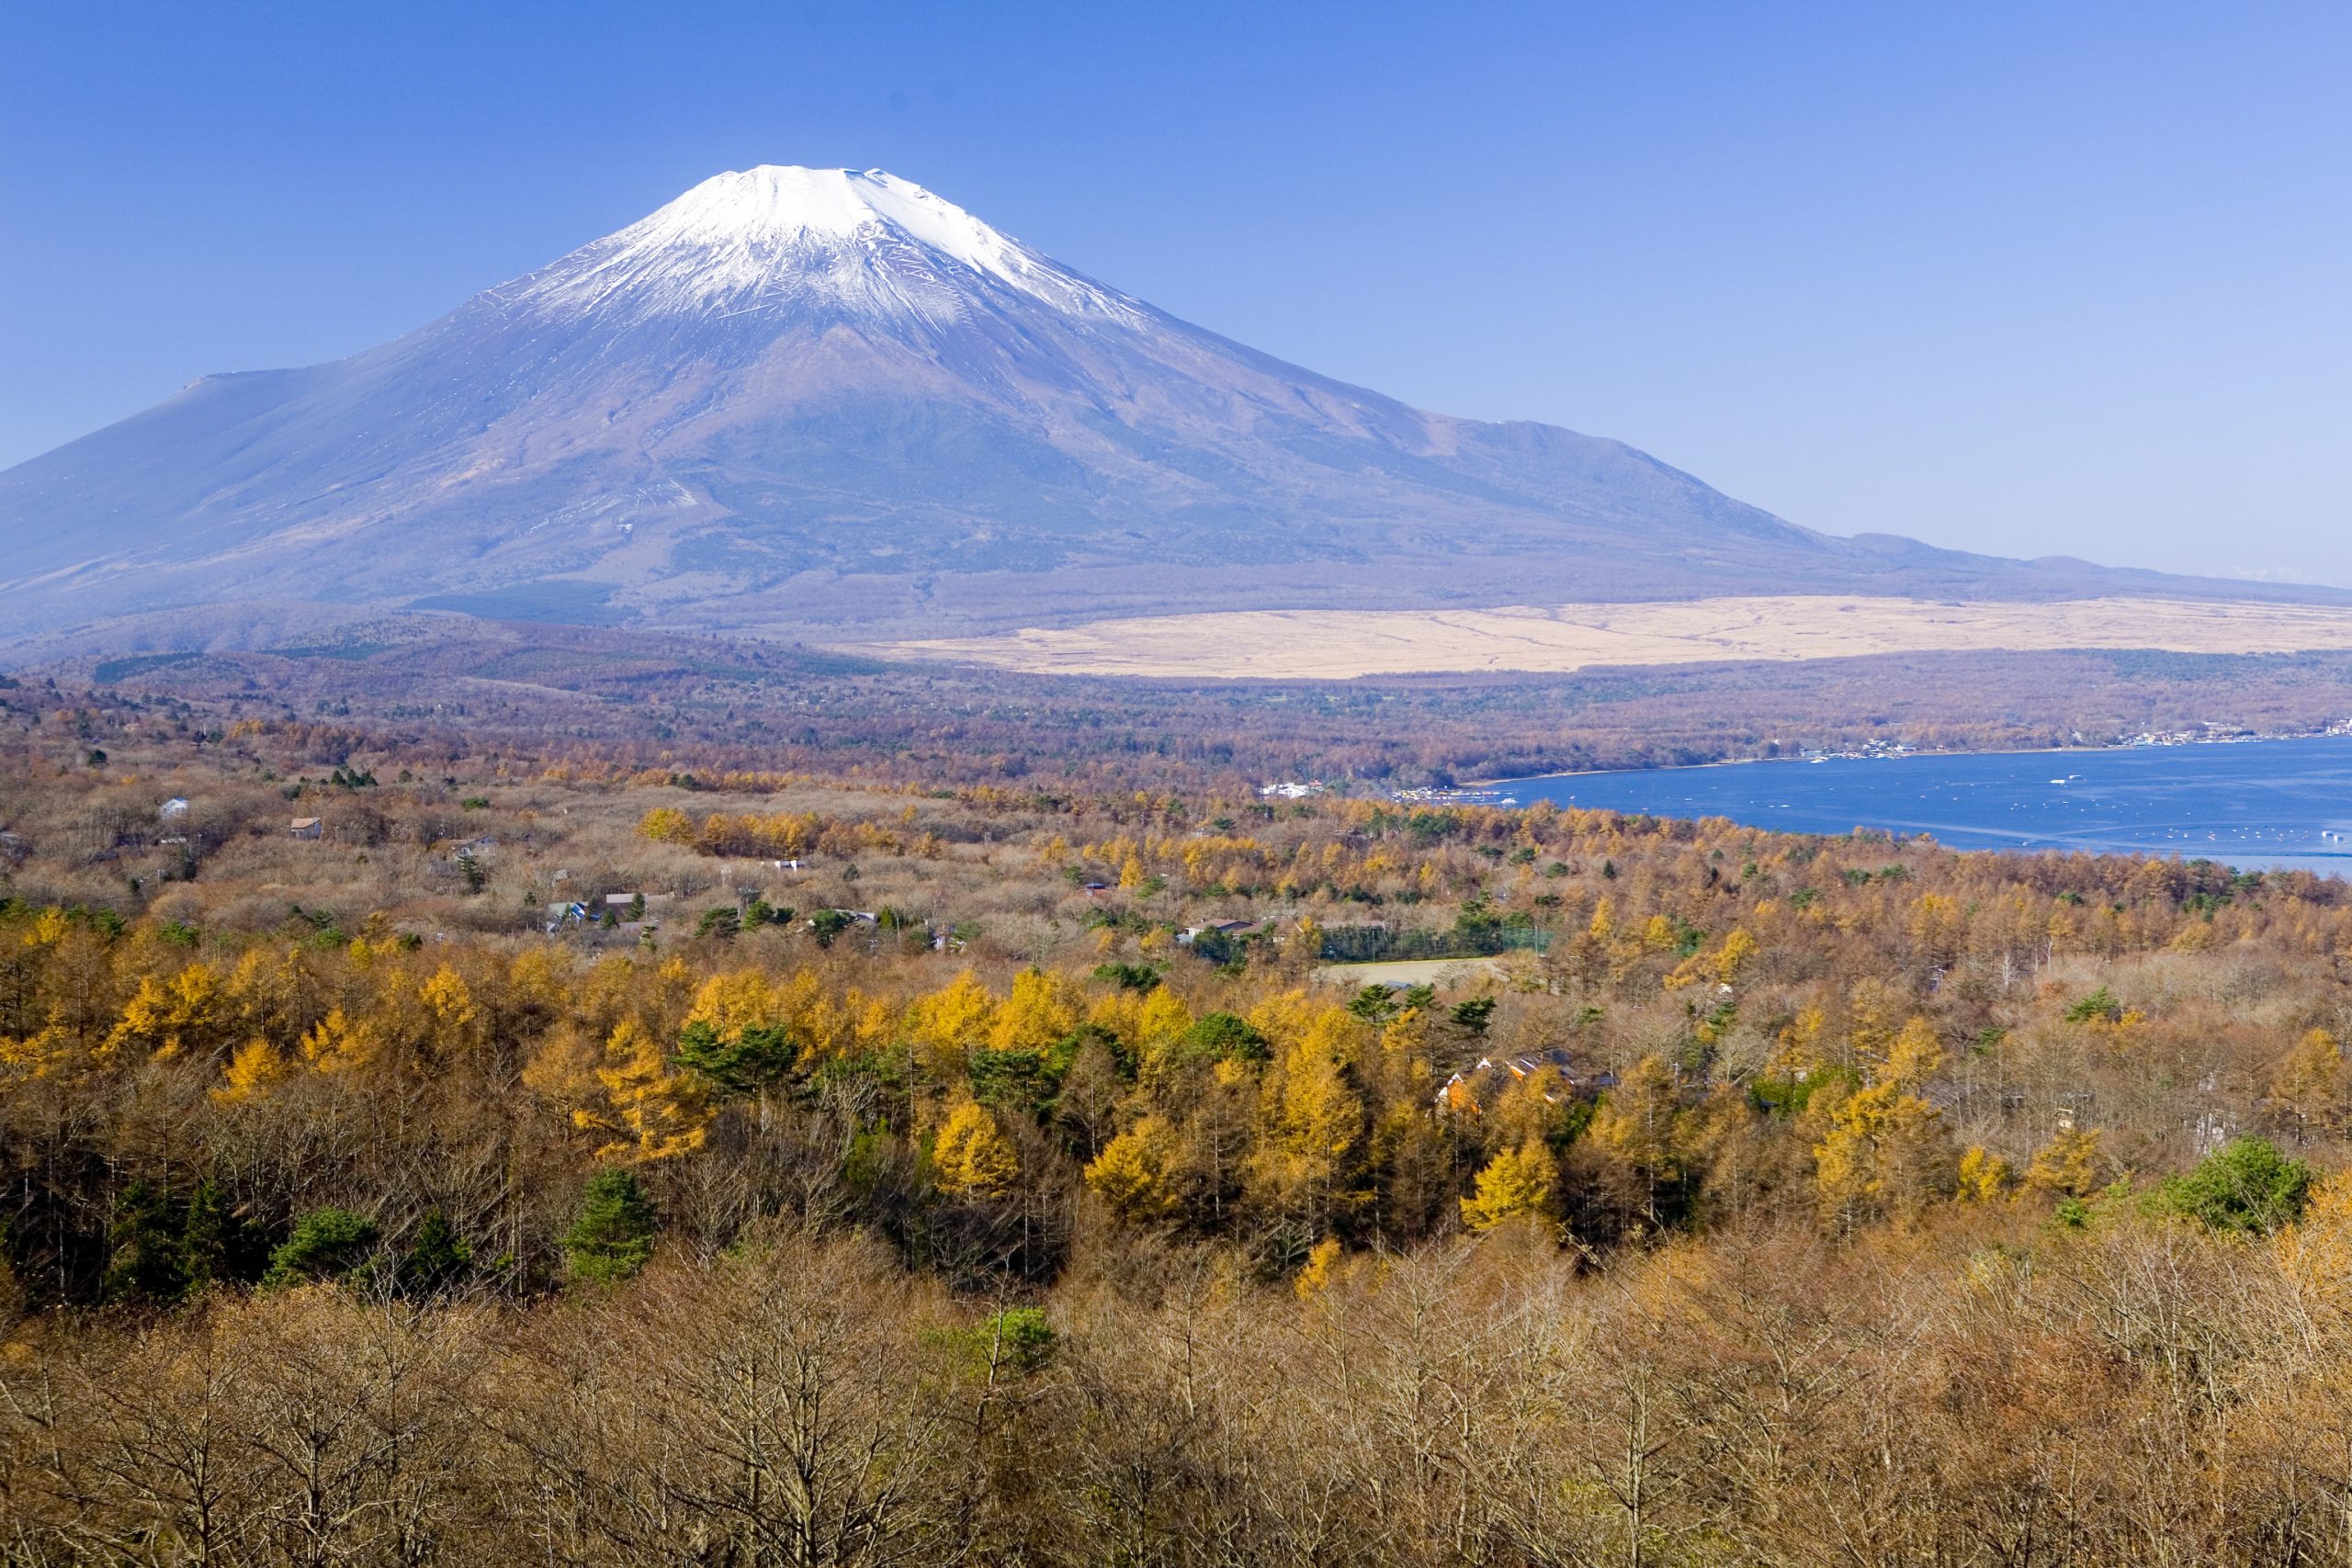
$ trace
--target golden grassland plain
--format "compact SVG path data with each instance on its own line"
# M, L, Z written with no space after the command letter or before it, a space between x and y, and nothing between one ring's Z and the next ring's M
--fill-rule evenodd
M2031 604L1813 595L1712 598L1671 603L1592 604L1450 611L1260 611L1136 617L981 637L902 641L865 650L891 656L962 660L1030 672L1185 678L1348 679L1381 674L1502 671L1562 672L1592 667L1801 660L1928 651L2143 649L2187 653L2248 654L2352 649L2352 608L2259 603L2107 598Z

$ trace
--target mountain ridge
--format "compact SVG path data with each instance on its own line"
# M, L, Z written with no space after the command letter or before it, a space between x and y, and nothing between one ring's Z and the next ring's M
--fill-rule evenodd
M1381 607L1682 598L1768 590L2052 598L2129 591L2348 602L2352 595L1977 557L1887 535L1838 540L1744 504L1626 444L1530 422L1480 423L1422 411L1238 344L1069 269L914 184L882 173L765 166L713 176L655 212L383 344L322 366L208 377L146 412L0 473L0 591L36 630L179 607L272 600L361 606L512 610L697 630L888 635L1206 609Z

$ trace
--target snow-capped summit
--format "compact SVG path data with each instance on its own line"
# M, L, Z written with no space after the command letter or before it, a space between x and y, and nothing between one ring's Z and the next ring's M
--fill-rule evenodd
M762 165L709 178L636 224L586 246L521 281L510 303L554 311L594 310L648 316L834 308L848 313L952 321L963 310L962 296L975 286L1001 286L1068 313L1139 320L1138 304L1080 277L910 181L885 172Z

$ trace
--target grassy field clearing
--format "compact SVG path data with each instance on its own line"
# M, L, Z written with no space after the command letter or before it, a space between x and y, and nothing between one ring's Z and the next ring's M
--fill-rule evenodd
M2210 654L2279 653L2352 649L2352 609L2315 605L2115 598L2018 604L1817 595L1437 611L1268 611L1136 617L996 637L903 642L860 650L891 656L955 660L1031 672L1185 678L1350 679L1378 674L1509 671L1559 672L1583 669L1761 660L1792 661L1895 653L2126 649Z

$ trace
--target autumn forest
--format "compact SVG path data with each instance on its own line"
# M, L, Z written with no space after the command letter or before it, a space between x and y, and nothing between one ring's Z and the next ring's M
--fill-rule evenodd
M1400 803L1370 787L1276 799L1189 741L1155 787L1145 753L1053 772L925 766L878 750L763 768L749 743L497 733L127 688L8 682L0 698L0 1560L10 1563L1084 1564L2352 1564L2352 887L2197 863L1963 853L1866 833L1823 839L1603 813Z

